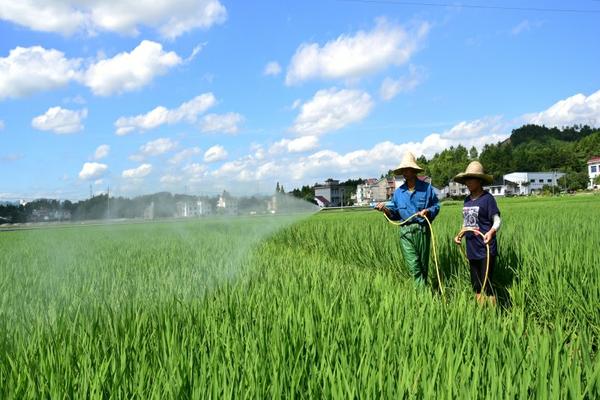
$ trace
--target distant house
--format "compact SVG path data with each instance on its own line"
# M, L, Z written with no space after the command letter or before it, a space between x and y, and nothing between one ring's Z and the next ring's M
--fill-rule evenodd
M355 197L355 204L359 206L363 206L368 205L373 201L373 187L377 185L378 179L374 178L370 178L365 180L362 184L357 185Z
M197 217L204 216L212 214L212 208L208 201L200 201L202 200L193 201L180 201L176 203L176 217L181 218Z
M314 198L318 206L322 208L326 207L330 207L330 203L327 199L322 196L315 196L315 198Z
M588 167L589 184L588 188L593 189L597 189L600 187L599 185L594 183L595 178L600 175L600 156L599 156L591 158L587 163Z
M337 207L345 204L346 200L350 198L350 188L340 185L338 180L331 179L327 179L323 184L318 184L314 186L315 194L315 201L320 202L316 199L320 197L328 201L328 205L322 207Z
M544 186L557 187L558 185L558 180L566 174L559 172L514 172L503 176L504 186L503 194L526 195L540 193Z
M238 200L234 198L225 191L219 198L217 204L217 210L222 214L233 215L237 215L239 212L239 205Z
M442 190L442 193L443 197L455 197L466 196L468 193L468 188L463 184L454 181L450 181L448 185Z

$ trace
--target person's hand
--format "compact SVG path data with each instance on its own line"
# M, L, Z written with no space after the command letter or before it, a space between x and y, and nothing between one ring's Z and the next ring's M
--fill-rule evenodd
M489 230L484 236L484 243L487 244L490 242L495 234L495 230L493 229Z
M454 239L454 243L458 245L461 245L462 239L462 235L457 235Z
M381 202L376 204L375 209L379 211L384 211L386 209L385 204L386 203Z
M419 215L420 217L424 217L428 216L428 211L429 210L425 209L420 211L416 214Z

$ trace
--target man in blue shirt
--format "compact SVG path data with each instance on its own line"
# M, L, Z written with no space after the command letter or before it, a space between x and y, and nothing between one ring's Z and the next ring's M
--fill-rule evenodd
M401 163L393 172L404 176L406 182L396 189L391 199L391 204L386 207L385 203L377 204L376 209L384 212L390 219L404 221L408 221L400 227L400 238L401 250L406 264L417 285L425 287L427 281L431 233L425 220L425 215L431 223L439 212L440 207L438 199L431 185L419 179L417 174L424 171L417 163L413 154L407 151ZM419 215L409 220L415 214Z

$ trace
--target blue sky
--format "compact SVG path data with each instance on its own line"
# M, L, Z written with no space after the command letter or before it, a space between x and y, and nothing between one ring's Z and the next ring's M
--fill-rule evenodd
M397 2L307 1L300 2L201 0L122 0L118 7L102 0L25 0L20 2L0 1L0 199L29 199L39 197L79 199L111 187L112 194L129 196L163 190L193 193L215 193L225 189L239 193L270 192L278 180L288 189L334 177L340 179L377 176L395 166L407 150L430 157L450 145L481 146L507 138L513 128L528 122L556 126L584 123L600 126L600 23L600 2L585 0L568 2L568 9L599 11L595 13L484 9L401 4ZM538 8L566 8L559 1L471 2L467 4Z

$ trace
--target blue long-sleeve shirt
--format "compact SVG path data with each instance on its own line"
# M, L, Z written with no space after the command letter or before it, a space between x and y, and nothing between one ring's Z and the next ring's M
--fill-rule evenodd
M405 220L417 212L426 209L428 210L428 220L433 221L439 213L440 207L439 201L431 185L417 179L415 186L414 191L409 191L406 182L395 191L391 200L393 204L387 207L391 212L393 219ZM422 224L426 224L425 220L421 217L416 217L410 221Z

